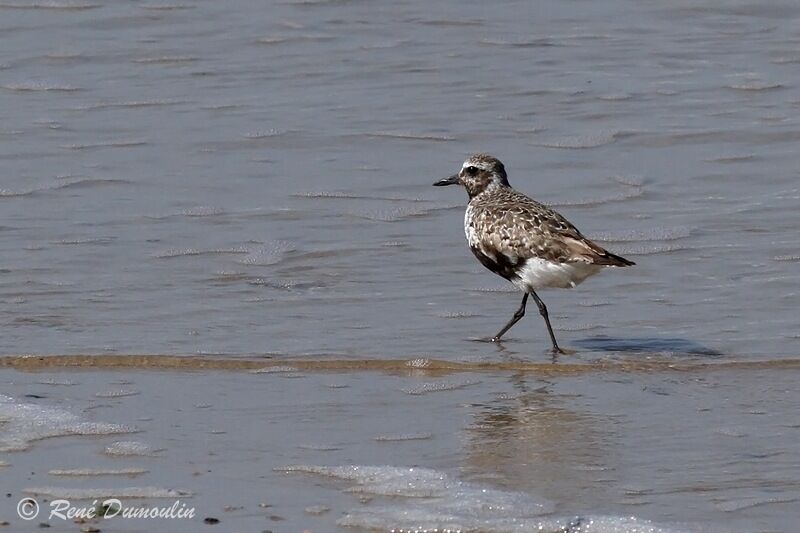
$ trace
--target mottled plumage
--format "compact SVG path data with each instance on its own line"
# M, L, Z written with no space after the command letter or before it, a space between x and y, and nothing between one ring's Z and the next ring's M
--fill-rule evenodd
M470 198L464 221L465 232L471 251L485 267L512 282L526 294L520 309L513 319L493 340L497 340L523 315L528 294L533 295L546 322L556 351L560 351L554 338L545 307L534 290L549 287L567 288L574 287L606 266L629 266L635 263L607 251L585 237L564 217L550 208L511 188L503 163L490 155L478 154L466 159L459 173L434 184L439 185L459 184L464 186Z
M483 265L519 286L534 289L546 287L573 287L594 273L598 272L601 266L629 266L631 262L610 253L584 237L574 226L558 213L508 186L489 186L470 200L465 215L465 232L471 250ZM520 279L531 259L545 262L540 268L547 268L546 263L552 263L563 268L551 268L551 275L543 275L531 280Z

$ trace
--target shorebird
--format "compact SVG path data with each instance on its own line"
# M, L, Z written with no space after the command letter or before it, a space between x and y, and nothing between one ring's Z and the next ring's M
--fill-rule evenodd
M433 186L461 185L466 189L469 199L464 218L464 228L469 247L480 263L493 272L510 281L524 293L520 306L511 319L490 341L499 342L502 336L524 316L528 297L532 296L547 327L554 353L565 353L558 345L549 319L547 307L535 291L541 288L573 288L607 266L618 267L633 266L633 262L609 252L585 237L564 217L552 209L515 190L510 186L504 166L497 158L487 154L477 154L469 157L463 164L459 173L435 182Z

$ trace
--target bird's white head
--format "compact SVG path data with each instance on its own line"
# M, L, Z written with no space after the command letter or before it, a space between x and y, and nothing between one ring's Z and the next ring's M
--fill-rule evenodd
M509 186L505 169L503 163L493 156L486 154L475 154L465 160L459 173L433 183L434 186L443 186L456 184L464 186L470 198L474 197L492 187Z

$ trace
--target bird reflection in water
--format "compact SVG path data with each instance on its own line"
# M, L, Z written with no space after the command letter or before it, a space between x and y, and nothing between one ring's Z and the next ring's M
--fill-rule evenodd
M557 502L581 502L582 507L590 502L607 503L612 496L599 489L615 476L613 465L615 461L614 435L609 429L613 424L613 417L579 412L563 404L580 402L580 395L572 396L552 393L553 383L520 374L512 376L517 396L505 395L492 404L476 405L475 423L467 428L468 440L465 449L465 463L462 470L468 479L490 483L508 490L531 492Z

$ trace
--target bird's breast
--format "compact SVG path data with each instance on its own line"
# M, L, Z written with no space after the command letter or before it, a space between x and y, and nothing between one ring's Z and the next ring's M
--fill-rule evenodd
M475 214L474 209L471 205L467 207L465 212L464 225L465 236L470 247L473 247L477 245L479 241L477 233L474 222L474 218Z

